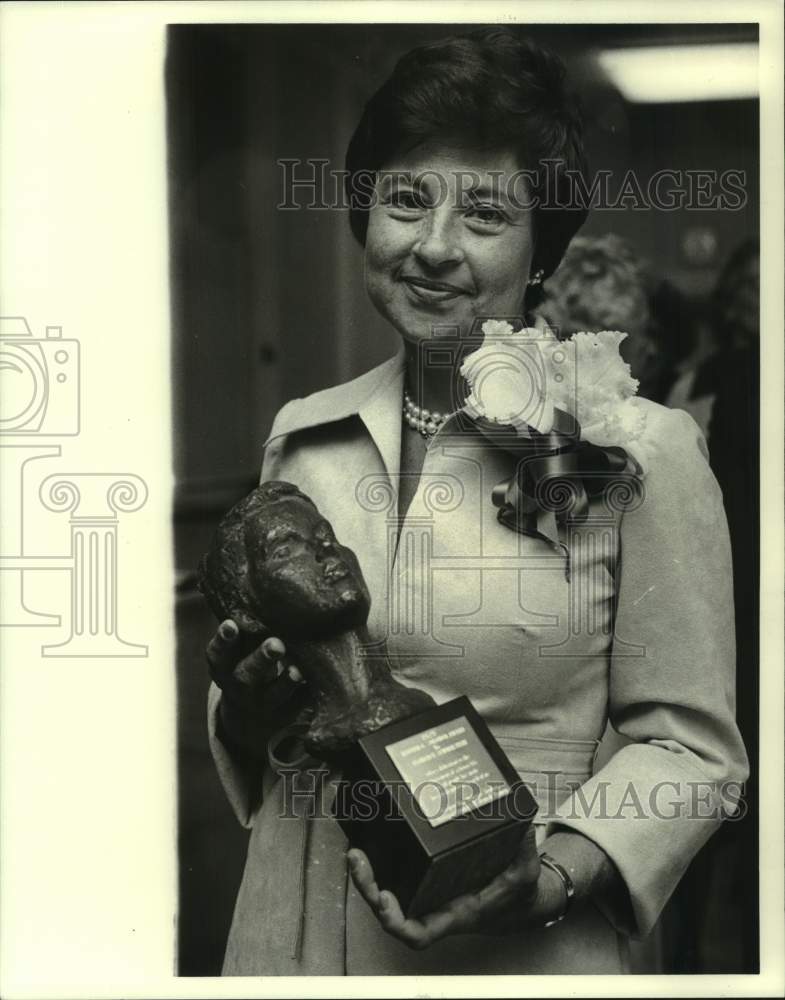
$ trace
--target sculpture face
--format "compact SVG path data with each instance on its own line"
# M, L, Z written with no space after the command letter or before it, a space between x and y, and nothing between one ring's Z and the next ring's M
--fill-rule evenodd
M339 544L329 523L311 503L298 496L290 496L271 503L257 530L251 521L246 524L246 550L248 555L250 580L267 627L284 635L293 631L303 634L324 634L366 623L370 605L370 597L356 557L350 549Z
M312 502L289 482L273 481L263 484L233 507L220 523L212 545L199 566L199 586L219 621L230 617L257 642L265 631L284 639L310 691L312 716L305 742L310 752L327 758L348 751L362 735L433 705L432 699L423 692L395 682L385 662L363 655L370 598L357 558L350 549L338 543L331 527Z
M234 619L241 629L255 634L267 630L280 637L309 639L327 636L366 624L371 600L357 558L351 550L339 544L328 521L324 519L311 501L289 484L272 482L260 486L233 508L222 520L211 548L200 565L200 586L217 617Z

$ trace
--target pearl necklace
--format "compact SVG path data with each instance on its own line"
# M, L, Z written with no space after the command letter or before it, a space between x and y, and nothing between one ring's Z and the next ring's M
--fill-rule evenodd
M404 388L404 403L402 411L404 419L412 429L416 429L426 439L431 438L451 414L442 414L437 411L431 411L426 408L421 408L414 403Z

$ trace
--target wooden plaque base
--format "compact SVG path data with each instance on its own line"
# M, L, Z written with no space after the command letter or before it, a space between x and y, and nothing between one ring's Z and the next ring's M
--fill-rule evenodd
M455 896L482 888L513 861L522 838L537 809L536 803L468 698L462 697L385 727L360 739L345 768L333 812L352 845L367 853L380 888L394 892L406 916L416 916L435 910Z

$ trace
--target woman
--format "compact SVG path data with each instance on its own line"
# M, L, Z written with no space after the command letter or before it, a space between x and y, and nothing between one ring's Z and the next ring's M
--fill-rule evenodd
M276 774L292 761L285 739L287 698L301 687L274 664L286 651L274 636L249 654L233 623L224 621L207 649L213 677L209 729L219 772L238 816L251 830L248 859L226 952L224 974L438 974L626 971L626 936L647 934L694 853L720 823L724 782L745 780L746 760L733 717L732 608L727 538L721 503L692 420L644 401L648 463L644 501L635 510L600 520L601 545L594 528L562 530L552 509L536 511L536 530L521 534L494 516L491 488L516 470L510 453L469 433L455 410L455 367L442 348L466 341L487 318L527 317L586 212L569 204L568 171L555 180L542 161L583 169L579 124L563 89L563 67L553 56L509 33L491 28L409 52L366 108L346 156L353 231L365 248L365 286L374 305L402 337L399 355L353 382L289 402L277 415L266 447L261 479L289 479L309 495L360 560L373 600L369 627L399 680L427 691L439 702L467 694L537 798L540 814L514 865L485 888L419 920L405 920L393 895L379 891L365 855L350 850L332 819L305 817L307 761L290 782ZM594 774L594 760L607 718L633 742ZM426 563L411 556L424 531L428 538Z

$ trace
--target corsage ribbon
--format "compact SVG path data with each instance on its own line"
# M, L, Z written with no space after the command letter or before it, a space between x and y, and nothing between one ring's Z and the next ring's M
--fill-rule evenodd
M618 512L628 510L640 499L642 468L636 459L619 446L600 447L580 438L581 429L576 417L556 408L553 427L547 434L530 429L526 435L483 419L474 419L477 427L497 445L518 459L514 474L496 484L492 491L492 501L497 510L497 521L516 532L554 543L537 528L537 514L542 511L554 513L559 531L588 520L591 500L602 498L608 511ZM567 576L569 580L569 554L562 540L559 545L568 557Z

